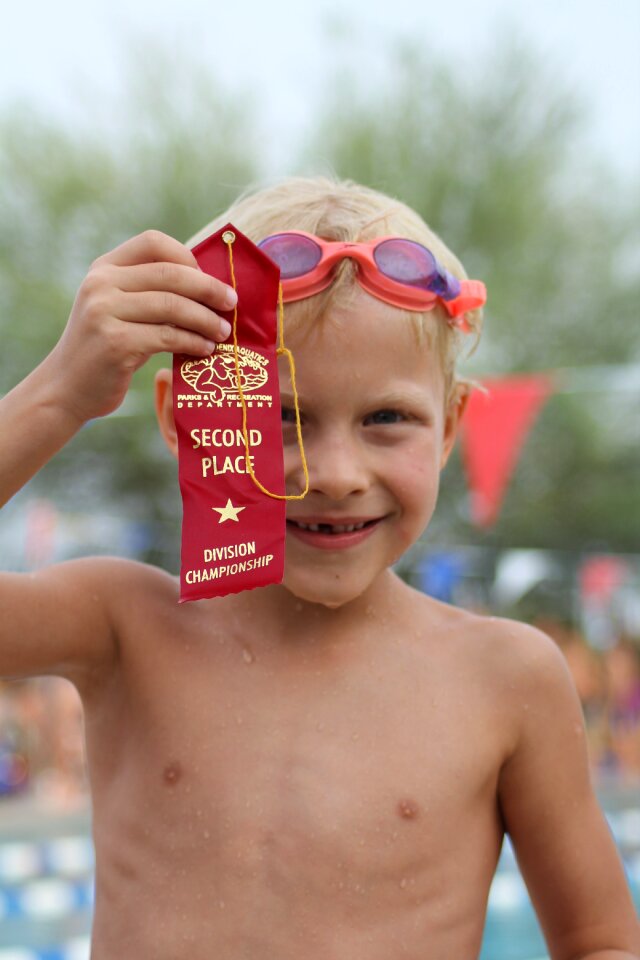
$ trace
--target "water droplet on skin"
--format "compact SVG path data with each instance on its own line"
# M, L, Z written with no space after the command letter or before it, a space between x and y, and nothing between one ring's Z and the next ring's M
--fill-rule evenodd
M316 727L316 729L320 732L322 732L325 728L325 724L321 722L319 722Z
M243 721L243 719L240 715L236 716L236 721L237 725L242 725Z
M406 878L402 878L399 883L400 888L402 889L406 888L407 884L407 880Z
M221 909L224 908L225 904L226 903L222 900L219 901L219 906Z
M249 664L255 662L255 657L251 650L245 647L242 652L243 658L244 661Z
M359 734L357 733L353 733L351 737L351 738L353 741L357 741L359 738Z
M210 837L210 832L207 830L206 829L203 833L203 838L205 839L209 839Z

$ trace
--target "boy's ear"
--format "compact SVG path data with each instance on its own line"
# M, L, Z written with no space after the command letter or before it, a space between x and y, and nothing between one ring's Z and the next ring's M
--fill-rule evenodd
M160 431L169 450L177 460L178 454L178 441L173 412L172 371L166 368L162 368L155 374L155 407Z
M445 415L445 421L443 435L443 444L440 468L443 469L447 462L454 445L458 431L459 426L470 395L471 389L469 385L464 383L460 383L455 386L454 392Z

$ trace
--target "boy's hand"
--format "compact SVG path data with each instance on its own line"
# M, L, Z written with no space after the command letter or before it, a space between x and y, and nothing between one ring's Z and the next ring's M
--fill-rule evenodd
M191 251L179 241L158 231L151 230L132 238L95 261L79 290L64 334L46 362L58 385L60 398L65 407L82 421L108 414L117 408L123 400L134 372L154 354L160 352L184 353L203 358L214 350L215 344L229 337L230 325L214 312L232 309L237 299L233 288L201 271Z

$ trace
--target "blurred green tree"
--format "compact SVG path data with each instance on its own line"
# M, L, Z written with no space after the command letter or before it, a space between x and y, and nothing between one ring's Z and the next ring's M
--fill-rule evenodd
M104 95L90 108L88 122L78 128L52 121L27 104L16 105L0 116L0 331L5 347L0 353L0 395L27 373L54 345L62 331L78 287L92 260L137 233L152 226L184 241L223 208L257 176L258 130L249 103L242 95L225 92L208 69L155 48L135 48L120 92L111 103ZM144 536L139 540L147 556L175 564L180 508L174 468L161 448L154 421L151 388L154 371L171 359L167 356L155 359L137 373L121 414L91 424L32 482L36 491L45 491L64 507L76 509L83 504L121 510L137 521L138 529L155 531L150 540Z

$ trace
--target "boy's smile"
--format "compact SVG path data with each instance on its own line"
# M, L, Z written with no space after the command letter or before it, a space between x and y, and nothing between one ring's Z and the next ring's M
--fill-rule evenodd
M305 517L304 521L291 518L287 519L287 526L290 533L304 542L321 549L337 550L346 548L360 542L368 537L383 518L341 517L334 518L329 516Z
M429 521L436 503L440 471L453 444L458 417L455 406L447 417L444 405L444 376L437 353L427 342L419 345L411 322L399 311L358 290L352 307L336 313L313 329L288 334L287 341L295 356L303 435L310 477L310 490L305 500L287 505L287 541L284 586L298 598L337 607L363 594L390 565L418 538ZM292 494L303 488L302 470L296 441L293 399L283 366L281 373L286 490Z

